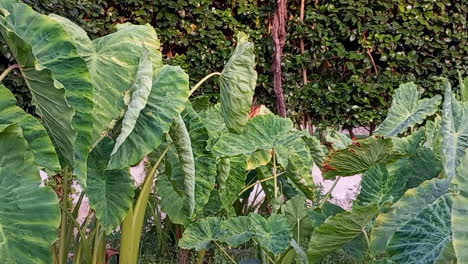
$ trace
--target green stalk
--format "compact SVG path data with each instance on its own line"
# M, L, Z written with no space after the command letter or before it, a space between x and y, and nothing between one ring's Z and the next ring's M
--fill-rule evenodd
M94 238L93 254L92 259L92 264L101 264L105 263L105 257L106 241L106 237L104 229L103 231L100 224L98 220L95 226L96 230Z
M197 260L196 264L203 264L204 262L204 260L207 250L203 250L205 249L201 250L198 253Z
M276 156L276 154L274 148L273 150L272 158L273 160L273 168L274 186L274 197L275 201L276 201L278 194L277 176Z
M68 169L65 169L63 173L63 179L62 183L63 187L63 194L61 208L62 208L61 221L60 233L59 242L59 250L58 255L59 263L61 264L65 264L67 263L68 251L66 247L67 235L68 234L67 229L67 222L68 224L67 216L68 210L67 206L68 192L68 187L69 173Z
M245 192L259 183L261 183L275 178L277 176L273 176L260 180L258 180L252 184L251 184L247 186L239 192L238 196L242 195Z
M90 251L88 246L86 236L83 230L84 230L82 227L81 229L79 224L70 212L66 211L65 211L66 216L67 216L77 229L78 231L79 237L81 237L81 242L83 245L83 249L85 253L85 254L88 258L89 259L91 255L90 256ZM60 206L62 209L64 208L60 205Z
M138 259L139 248L142 232L144 218L149 197L157 169L165 155L173 144L169 144L146 176L139 196L134 206L130 208L128 213L122 224L121 247L119 261L122 264L136 264Z
M67 252L69 251L70 247L71 241L73 238L73 231L76 225L72 225L73 221L72 221L73 219L76 223L76 217L77 219L79 209L81 205L82 201L84 197L84 191L82 191L72 212L71 215L67 215L70 217L70 222L67 223L67 236L65 242L65 248ZM79 230L80 226L78 225L76 228Z
M364 235L368 250L369 248L370 250L370 241L367 233L364 226L363 228L362 226L362 231Z
M212 73L206 76L202 79L191 89L189 93L189 97L206 81L213 76L217 75L221 75L221 73L217 72L213 72L215 73Z
M223 253L232 263L237 264L237 263L224 249L224 248L215 241L213 241L215 245L219 247L219 248Z
M338 182L341 178L341 176L339 176L335 181L330 189L325 196L322 202L320 203L319 208L322 208L325 203L330 197L332 192L336 186Z

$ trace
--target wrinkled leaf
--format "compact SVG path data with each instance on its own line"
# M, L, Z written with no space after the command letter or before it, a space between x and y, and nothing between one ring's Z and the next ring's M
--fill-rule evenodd
M244 187L247 176L247 172L246 171L247 165L245 156L234 157L230 158L230 166L229 177L227 178L225 186L220 186L219 192L222 204L228 209L239 197L239 194Z
M404 132L409 128L422 123L427 117L432 115L437 111L441 101L441 96L437 95L431 98L419 99L419 93L415 84L411 82L409 83L401 84L393 97L392 104L389 110L387 117L375 132L376 135L381 135L387 137L392 137Z
M371 204L365 207L360 207L356 206L350 211L343 212L329 218L317 228L313 232L309 243L308 256L310 263L320 263L320 260L329 254L340 248L347 243L363 233L363 231L378 211L378 207L374 204Z
M256 239L259 242L260 246L264 248L275 255L278 255L288 249L291 239L290 235L291 231L287 220L284 216L280 215L273 215L266 219L258 214L250 214L251 219L252 223L252 230L254 230Z
M432 203L425 207L421 212L405 225L396 231L389 242L388 248L388 252L390 259L397 263L401 263L416 264L425 263L429 264L434 262L438 257L446 245L451 242L451 223L450 219L452 203L451 194L445 194Z
M222 234L221 224L221 220L216 217L207 217L196 222L187 227L178 243L179 247L187 249L191 249L193 248L198 251L205 249L210 249L212 240L218 240Z
M380 213L376 220L375 226L372 230L370 238L371 244L371 254L375 256L385 251L388 242L395 232L417 216L427 205L432 203L440 197L448 192L450 181L437 179L433 179L423 183L416 188L407 190L403 196L393 205L386 211Z
M294 128L291 120L268 114L270 115L265 115L257 116L249 120L242 134L232 133L228 133L221 135L219 139L212 148L214 155L221 157L231 157L241 155L245 155L249 156L258 150L269 150L285 142L286 135ZM298 134L291 138L287 139L291 141L301 136Z
M444 166L445 172L448 178L453 178L456 174L456 170L468 146L468 104L464 103L458 102L451 90L450 84L446 80L446 86L445 99L443 105L443 109L441 129L441 133L443 137L442 144L442 149L444 157Z
M396 198L398 198L403 191L406 181L400 178L396 175L390 175L387 170L384 164L379 163L369 168L370 169L363 174L361 184L361 189L359 194L354 204L357 205L364 205L374 203L380 206L381 205Z
M33 97L33 103L36 107L36 111L41 117L61 155L65 164L74 167L76 161L75 172L81 180L85 180L85 169L87 156L92 144L92 135L93 85L85 61L81 59L71 38L59 23L49 17L37 13L27 5L13 1L0 1L0 8L5 9L4 15L0 20L2 34L14 57L21 66L21 70Z
M169 134L173 142L180 162L181 172L182 172L184 196L187 202L190 217L193 213L195 208L195 162L189 133L181 116L179 115L174 121L170 129Z
M133 130L118 150L110 159L108 169L116 169L125 167L135 164L161 144L163 135L168 132L173 121L184 109L188 98L188 76L180 67L170 66L165 66L154 72L152 88L146 106L140 113Z
M133 130L135 126L136 122L141 111L145 106L148 100L149 93L151 92L152 81L153 75L153 66L149 58L149 52L147 48L143 48L143 53L141 57L138 65L138 69L136 73L135 80L132 87L130 91L132 92L131 99L123 118L121 127L121 131L115 142L116 142L113 149L111 154L115 153Z
M453 243L454 249L456 253L457 259L459 263L463 263L468 262L468 254L467 250L468 246L468 236L467 221L466 221L468 213L468 152L466 149L465 155L460 164L457 171L457 175L453 178L452 182L455 186L456 191L453 194L453 204L451 217L453 236Z
M359 141L345 149L331 152L328 156L324 163L323 175L325 179L333 179L337 176L352 176L364 172L377 163L387 163L393 161L401 155L392 150L393 146L391 140L389 139L371 137L364 140Z
M248 36L243 33L238 33L237 38L237 46L223 70L219 79L221 108L226 126L230 131L241 132L247 123L257 78L257 74L254 68L255 64L254 45L248 41Z
M237 247L243 244L248 241L255 236L255 230L252 229L251 216L241 216L233 217L229 218L222 222L221 228L225 231L221 240L226 243L233 247Z

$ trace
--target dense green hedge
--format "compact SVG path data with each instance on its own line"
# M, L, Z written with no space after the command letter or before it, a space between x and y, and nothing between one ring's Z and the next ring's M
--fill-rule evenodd
M285 49L284 67L285 91L289 115L299 120L303 113L311 113L313 124L356 126L379 122L386 113L393 89L402 81L413 80L422 85L428 94L441 93L433 76L450 76L451 81L456 79L456 71L467 72L468 61L467 26L468 6L457 0L397 0L393 1L379 0L340 0L306 1L305 22L299 21L300 0L288 1L290 16L288 27L288 39ZM113 31L115 23L129 22L136 23L150 23L156 28L163 43L163 52L170 63L178 64L186 69L194 82L210 72L221 69L229 56L236 31L244 31L250 35L256 46L259 79L256 97L258 103L274 104L270 67L272 59L272 43L269 34L269 24L275 5L275 0L235 0L228 1L214 0L112 0L24 0L40 11L46 13L56 13L70 18L94 36L101 36ZM19 78L10 78L6 80L8 87L13 87L22 105L27 105L28 95ZM210 97L218 88L211 81L200 91ZM303 86L301 67L307 68L309 84ZM302 37L305 41L306 53L300 54L299 41ZM2 66L9 64L5 57L0 59ZM376 64L377 73L371 61L371 55Z
M457 70L466 73L468 68L468 31L467 24L468 6L457 0L400 0L396 1L374 0L328 0L316 5L309 1L304 22L294 19L289 23L289 40L285 59L286 71L286 91L288 95L287 105L296 112L308 111L322 124L347 124L353 126L362 125L372 121L380 121L385 114L390 104L390 96L399 83L410 80L418 83L427 90L425 94L441 93L439 86L434 85L434 76L450 76L450 80L457 80ZM304 65L308 70L310 82L306 87L302 86L301 73L297 70ZM307 51L303 56L298 50L300 37L305 39ZM291 10L296 18L299 12L295 4L295 10ZM378 69L376 73L371 60L371 55Z

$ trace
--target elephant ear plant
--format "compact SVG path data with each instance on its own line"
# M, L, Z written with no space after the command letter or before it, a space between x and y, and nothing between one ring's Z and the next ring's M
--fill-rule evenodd
M467 194L468 138L468 106L465 95L466 91L464 84L468 79L460 80L460 96L453 92L448 80L442 79L445 89L443 101L441 96L421 99L416 85L412 83L402 84L396 91L388 116L376 131L376 136L350 143L347 147L332 151L324 162L324 177L330 179L363 173L360 192L351 210L331 216L313 230L308 243L308 259L310 263L319 263L326 257L338 249L348 248L355 252L361 252L360 259L372 263L467 263L468 259L466 254L467 242L466 219Z
M190 90L187 74L179 67L162 64L159 41L154 29L148 25L121 24L116 26L116 32L91 41L85 31L69 20L52 14L48 16L40 14L21 2L12 0L0 0L0 33L17 63L1 75L2 80L13 68L18 68L30 91L37 118L26 113L16 105L14 95L4 86L0 86L0 179L2 191L0 197L0 261L7 263L68 263L70 255L74 263L105 263L106 236L120 225L121 233L120 263L137 263L143 222L149 198L153 192L153 184L158 173L156 192L161 198L161 204L173 222L187 225L200 218L221 212L212 206L218 199L222 205L220 210L233 214L233 205L246 185L247 172L263 166L278 166L299 190L307 194L312 192L311 176L305 173L312 166L310 151L305 142L306 135L292 129L292 121L269 114L249 119L256 79L253 45L245 34L239 33L237 46L222 72L210 74ZM202 113L195 112L187 99L206 79L217 75L221 92L220 104ZM143 161L147 164L147 175L137 193L128 168ZM77 222L77 214L85 194L89 199L91 210L82 223ZM79 195L74 207L70 200L70 184L76 181L83 190ZM40 173L49 175L48 183L57 179L57 196L48 185L41 186ZM297 162L290 159L291 155L302 155L304 160ZM274 191L278 193L277 174L274 170ZM254 221L266 221L253 216ZM270 134L270 129L280 134ZM235 147L234 142L244 143Z
M105 236L123 222L122 241L137 241L141 234L142 216L147 203L147 194L151 187L158 163L153 164L135 204L133 203L135 186L129 172L129 166L136 164L160 145L164 137L187 104L189 94L188 77L180 67L162 65L159 41L154 29L150 25L119 24L115 33L97 39L91 40L83 30L69 20L52 14L48 16L37 13L23 3L11 0L0 0L0 32L17 63L2 74L1 79L13 68L19 68L31 95L39 119L27 114L15 105L15 98L6 87L0 85L0 139L1 147L0 178L2 193L0 200L0 260L6 263L67 263L71 246L75 244L74 263L104 263ZM55 178L61 178L60 201L48 186L40 187L40 170ZM92 212L81 226L76 220L78 209L85 193L89 197ZM83 189L75 209L71 208L69 200L69 185L76 178ZM124 259L137 257L139 243L135 242L129 250L120 253L124 263L135 263ZM73 229L79 232L75 239Z

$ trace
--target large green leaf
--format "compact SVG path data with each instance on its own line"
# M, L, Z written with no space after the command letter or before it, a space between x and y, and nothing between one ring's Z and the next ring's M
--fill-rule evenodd
M271 114L257 116L249 120L242 134L232 133L227 133L222 135L212 148L214 155L221 157L232 157L242 155L248 156L252 162L252 157L256 157L260 154L265 153L267 158L262 161L268 160L269 151L274 150L279 163L285 170L285 175L292 180L299 189L311 199L314 193L314 185L311 173L313 163L309 148L302 138L304 133L293 130L292 124L291 120L272 115ZM255 165L261 165L263 162L256 162ZM254 168L255 166L249 167Z
M237 46L223 70L219 79L221 108L226 126L229 130L236 132L241 132L243 128L247 123L256 84L257 74L254 68L255 64L254 46L252 42L248 42L248 36L243 33L239 33L237 37Z
M0 229L0 259L2 263L21 264L48 264L53 263L50 247L56 239L57 229L60 223L60 212L56 195L50 187L40 187L40 178L38 169L25 139L23 138L21 128L15 125L1 125L0 132Z
M414 154L406 158L402 158L391 164L387 166L389 172L392 177L397 177L401 181L406 182L406 186L405 190L409 188L414 188L423 182L430 179L437 177L442 171L442 166L441 161L436 158L431 150L427 148L422 147L417 149ZM398 199L400 196L394 198Z
M371 137L367 139L358 141L354 144L345 149L334 151L330 153L324 163L323 175L325 179L332 179L338 176L352 176L367 171L372 166L377 163L387 163L392 161L400 156L399 154L394 152L391 139L387 139Z
M281 215L273 215L266 219L258 214L250 214L251 220L251 227L255 234L255 238L258 243L264 248L275 255L279 255L281 253L285 251L289 248L291 237L291 230L287 218Z
M370 239L371 243L371 252L374 256L384 252L390 239L395 232L417 216L427 205L432 203L440 197L448 192L450 184L449 180L432 179L423 183L416 188L407 190L403 196L393 205L386 211L380 213L376 220L375 226L372 231Z
M185 127L185 132L181 132L179 136L174 129L174 124L170 131L175 144L178 140L179 150L168 152L167 160L171 169L166 171L170 177L174 190L180 194L186 201L187 208L191 213L195 208L195 213L200 213L205 205L209 200L210 195L215 186L217 173L216 160L206 149L209 136L202 120L189 104L184 112L183 110L181 117L183 124L178 125ZM190 180L190 173L187 173L187 166L190 170L190 166L195 169L193 177ZM190 195L193 195L193 208L190 208ZM189 151L181 150L182 145L190 149ZM195 164L189 165L190 156ZM191 188L189 184L192 184ZM161 198L164 199L163 195Z
M338 206L327 201L323 204L321 208L311 208L306 211L308 215L311 220L313 228L318 228L328 217L335 216L336 214L344 212L345 210L339 206Z
M123 168L135 164L161 144L163 135L168 132L173 121L183 110L188 99L188 94L189 90L188 83L188 76L180 67L170 66L166 65L159 70L154 71L152 89L145 107L140 113L133 130L117 151L111 157L109 164L109 169Z
M202 211L204 206L208 202L211 191L215 188L217 169L216 164L216 160L208 150L207 152L207 146L209 139L208 130L207 130L203 121L189 104L182 113L182 117L189 134L195 162L195 177L194 181L195 195L195 212L198 213Z
M232 133L228 133L221 135L219 139L212 148L212 152L219 157L231 157L241 155L249 156L258 150L269 150L285 143L286 136L294 128L291 120L269 114L265 115L257 116L249 120L242 134ZM293 136L287 139L291 141L301 136L298 134L294 134Z
M441 101L441 96L437 95L431 98L419 99L419 93L415 84L411 82L409 83L401 84L397 90L393 98L392 104L389 110L387 117L375 132L376 135L381 135L387 137L395 136L405 131L409 128L422 123L427 117L432 115L437 111Z
M354 204L361 205L365 205L371 203L375 203L381 205L386 202L391 201L395 198L399 198L401 192L402 193L406 183L406 181L400 178L395 175L390 175L387 170L384 164L379 163L369 168L370 169L363 174L361 184L361 189L359 194Z
M425 130L424 128L420 128L415 132L408 136L399 138L397 137L392 138L392 142L395 150L408 156L414 155L417 150L421 147L425 139Z
M181 116L179 115L174 121L170 129L169 134L174 144L180 164L183 181L184 196L186 200L188 207L190 217L193 213L195 208L195 164L194 155L192 149L192 145L189 133Z
M457 260L454 249L453 245L453 241L452 241L445 243L445 246L441 249L439 254L435 259L434 264L457 264Z
M435 155L438 159L442 159L442 145L441 124L441 118L438 114L434 119L435 120L430 120L426 122L425 131L425 137L426 141L425 141L423 146L432 150Z
M148 100L149 95L151 91L152 85L153 71L153 67L152 63L149 58L149 50L143 47L143 53L140 59L137 72L135 78L133 85L130 91L132 92L131 99L123 118L121 126L121 131L115 142L116 142L113 149L111 154L113 154L118 150L121 145L127 138L133 130L135 126L138 117L141 111L145 106Z
M378 207L374 204L369 204L368 206L364 207L355 206L351 211L347 211L328 218L326 221L313 231L309 244L308 253L308 258L311 263L319 263L322 258L340 248L353 239L362 234L366 227L378 211Z
M225 186L220 186L219 191L221 201L225 208L229 209L231 205L239 198L239 194L244 187L247 176L246 167L247 169L247 164L245 156L239 156L230 158L230 165L229 176L226 180Z
M468 103L462 103L456 100L455 95L452 93L450 83L446 80L446 89L443 107L443 111L441 129L441 133L443 137L442 144L442 148L444 159L444 166L445 172L448 178L453 178L456 174L456 170L468 146Z
M60 165L51 141L47 133L47 132L37 119L23 111L20 107L16 106L16 100L14 95L4 86L0 84L0 124L6 125L9 124L16 124L20 126L23 132L25 138L28 143L29 148L33 154L36 161L40 168L44 168L49 172L53 173L60 171Z
M179 241L178 245L182 248L189 249L193 248L198 251L205 249L209 249L211 246L211 242L218 240L222 236L221 221L218 217L207 217L196 222L187 227L187 228L184 232L182 237Z
M134 190L134 183L132 179L128 168L117 170L106 170L107 165L114 143L111 139L106 137L98 144L90 154L88 160L87 183L86 191L92 208L95 210L96 216L100 221L107 233L109 233L121 223L125 217L133 202Z
M313 162L309 149L303 139L299 138L283 145L280 145L275 149L277 154L278 160L285 170L284 175L293 181L296 187L302 191L306 197L312 200L315 198L316 194L315 186L312 175L312 168Z
M85 62L79 55L70 36L65 32L60 24L51 18L35 12L27 5L11 0L1 0L0 6L3 10L3 16L0 20L2 34L13 55L20 65L20 69L33 96L33 103L36 107L36 111L41 117L61 155L66 164L72 166L76 163L75 172L80 178L84 178L87 155L92 144L92 135L93 85Z
M439 176L442 170L442 163L435 155L431 149L425 147L424 141L425 137L425 129L421 128L409 136L402 138L392 138L394 149L399 152L404 154L406 156L387 166L387 167L391 177L397 178L399 182L403 184L403 187L406 183L406 188L400 189L404 191L409 188L413 188L425 181ZM401 196L394 196L396 200Z
M220 240L226 243L233 247L237 247L245 243L251 239L255 236L255 230L252 229L251 214L247 216L243 216L231 217L222 222L221 227L224 231L223 236Z
M66 18L52 14L48 16L60 23L72 38L80 56L85 60L94 86L93 137L93 143L103 137L114 125L116 120L121 118L126 104L126 93L132 93L132 101L126 114L126 121L123 125L120 140L116 141L116 150L132 130L139 113L146 103L151 86L153 70L162 66L159 44L155 31L150 25L142 25L122 24L117 26L117 31L113 33L91 41L84 30ZM147 47L151 52L144 52Z
M464 158L459 166L457 171L457 175L453 178L452 182L455 186L456 191L453 193L453 197L454 203L453 203L451 219L452 225L453 239L453 243L454 249L456 253L457 259L460 263L464 263L468 262L468 253L466 249L468 248L468 236L467 221L466 221L468 213L468 150L466 150Z
M313 159L314 164L316 164L321 169L326 158L327 149L326 146L322 145L319 139L313 136L305 136L307 137L303 137L303 139L306 143L309 149L310 149L310 153Z
M283 214L287 217L290 223L293 227L304 218L308 216L307 211L305 198L298 195L294 197L289 200L282 206L282 210Z
M175 224L185 225L189 223L189 216L190 216L187 204L182 194L178 193L170 180L166 174L162 174L158 176L156 184L156 190L161 198L160 204L163 210L169 217L171 221Z
M431 264L439 257L446 245L451 243L451 222L450 220L452 204L451 193L442 196L432 203L427 206L415 217L405 225L396 231L390 240L387 251L393 261L397 263L420 264L424 263Z
M210 138L208 146L208 149L212 150L211 149L213 145L219 138L223 134L229 132L225 124L221 111L221 106L219 103L200 113L200 115L203 120L209 134Z

